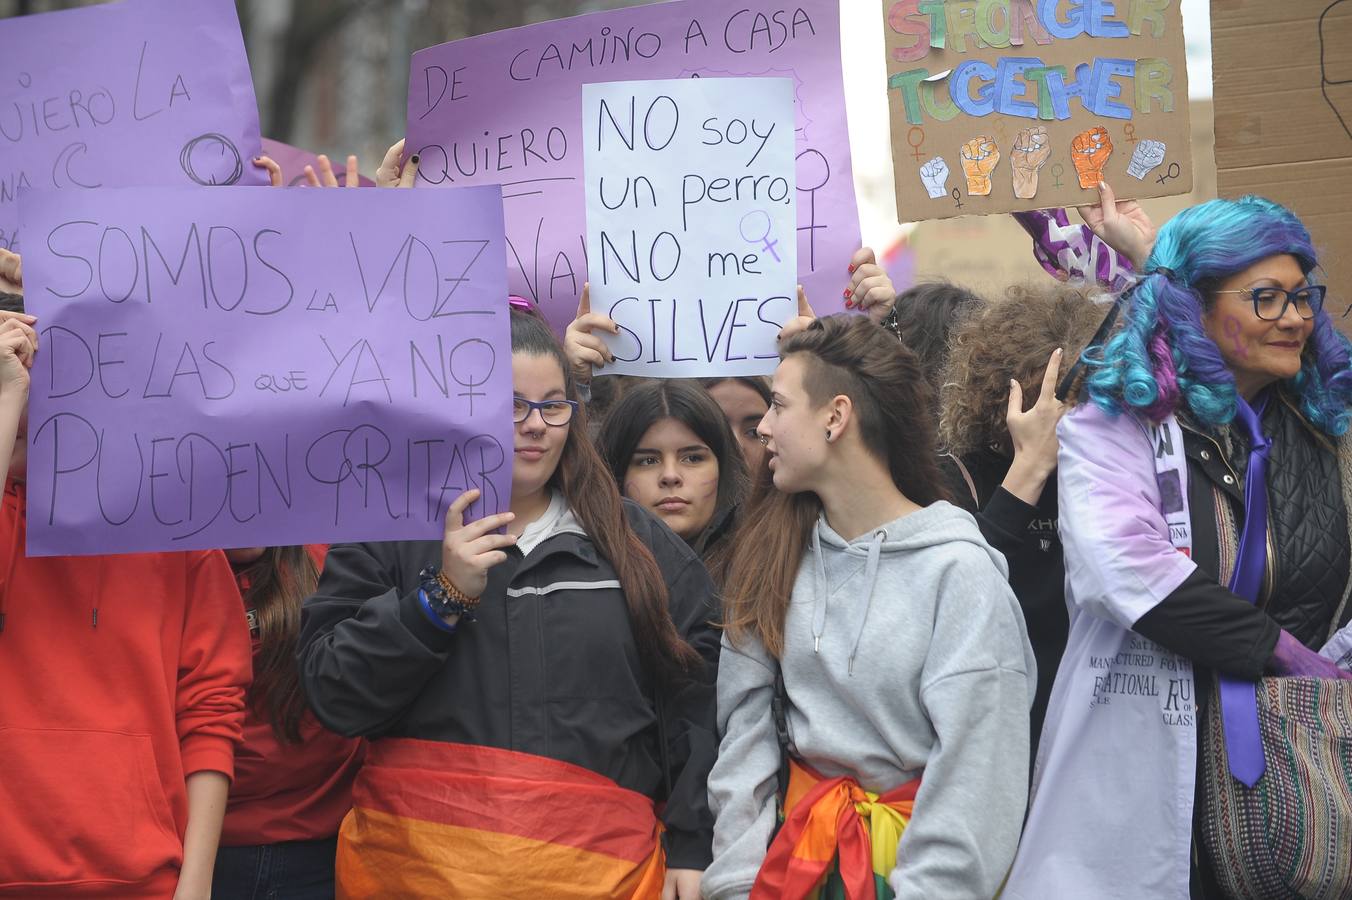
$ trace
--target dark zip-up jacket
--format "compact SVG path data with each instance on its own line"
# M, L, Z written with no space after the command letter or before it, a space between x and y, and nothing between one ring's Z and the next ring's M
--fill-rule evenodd
M299 657L305 690L314 713L329 729L351 736L419 738L509 749L577 764L665 804L664 815L668 867L704 869L711 859L712 820L706 793L707 777L717 753L714 685L719 647L716 600L710 578L694 553L659 520L626 500L625 509L631 527L654 554L670 595L670 611L678 631L701 655L705 667L691 680L667 683L659 701L656 681L641 660L616 571L585 534L570 530L548 536L525 557L513 546L506 562L492 569L474 623L463 622L453 634L438 629L426 615L418 596L420 570L441 560L440 541L336 545L328 553L317 594L305 602ZM664 712L667 753L659 748L658 708Z
M1222 542L1235 542L1243 524L1243 483L1249 448L1241 429L1229 429L1228 441L1179 417L1188 465L1188 490L1196 570L1183 584L1135 623L1134 630L1207 669L1246 679L1260 678L1270 661L1281 627L1315 650L1326 641L1335 615L1341 627L1352 615L1352 603L1339 610L1348 585L1350 560L1347 509L1335 444L1310 426L1281 389L1274 387L1262 419L1263 431L1272 441L1267 480L1269 518L1266 578L1257 606L1230 593L1219 576Z
M1013 461L994 449L986 447L962 458L972 479L980 509L974 514L985 541L1004 555L1009 566L1009 582L1019 602L1037 663L1037 687L1031 713L1031 722L1034 758L1056 673L1068 639L1069 618L1065 600L1064 552L1059 532L1057 482L1054 474L1048 479L1036 505L1030 505L1001 486Z

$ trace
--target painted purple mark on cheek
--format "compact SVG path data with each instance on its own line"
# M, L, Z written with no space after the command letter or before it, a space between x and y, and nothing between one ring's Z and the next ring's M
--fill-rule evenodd
M1232 340L1232 349L1235 355L1241 359L1247 359L1248 353L1241 339L1242 331L1242 326L1238 319L1232 316L1227 316L1223 327L1224 333Z

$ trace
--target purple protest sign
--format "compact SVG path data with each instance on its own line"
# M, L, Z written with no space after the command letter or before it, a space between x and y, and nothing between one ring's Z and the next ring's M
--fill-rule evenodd
M313 167L318 175L318 158L316 154L269 138L262 138L263 153L275 161L281 167L286 186L308 186L303 169L308 165ZM346 186L346 176L345 161L335 161L333 168L335 177L340 186ZM359 176L359 184L363 187L375 186L375 182L364 176Z
M260 150L258 113L237 14L232 0L126 0L100 6L0 20L0 221L0 246L26 255L32 248L21 241L17 207L18 190L29 187L84 188L160 184L267 184L266 173L250 164Z
M21 201L24 225L34 235L23 263L29 311L38 316L42 344L34 371L28 420L29 551L33 556L440 537L449 502L469 487L484 489L470 515L501 511L510 497L512 454L510 343L500 189L481 187L446 193L403 191L202 191L190 188L138 188L85 191L32 190Z
M444 187L494 183L502 184L507 228L509 286L514 293L534 298L560 332L574 316L587 270L582 128L582 84L695 77L766 76L792 79L795 86L799 278L819 314L841 311L848 260L860 241L843 94L838 0L805 0L789 6L766 0L729 4L715 0L678 1L602 12L503 31L436 46L413 54L410 77L407 153L420 156L418 184Z

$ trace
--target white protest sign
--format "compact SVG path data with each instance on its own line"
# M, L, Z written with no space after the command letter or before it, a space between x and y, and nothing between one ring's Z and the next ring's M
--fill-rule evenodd
M588 84L583 89L588 264L592 310L612 316L622 333L607 340L617 360L602 373L668 377L767 374L777 362L776 337L783 323L796 314L795 118L793 84L789 79L758 78L704 78Z

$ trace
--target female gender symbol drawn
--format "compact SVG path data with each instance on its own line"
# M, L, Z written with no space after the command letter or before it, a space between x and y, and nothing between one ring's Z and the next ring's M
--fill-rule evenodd
M1157 183L1163 184L1170 180L1180 177L1181 173L1181 166L1176 162L1170 164L1166 172L1157 177Z
M961 188L956 187L952 190L951 195L954 199L956 208L962 208L963 204L961 200Z
M754 210L743 216L739 224L739 232L744 240L749 243L754 243L758 241L762 242L762 250L770 253L776 262L782 261L776 250L779 241L769 239L772 226L769 214L762 210ZM764 227L759 236L747 235L747 222L757 216L764 217Z
M1055 179L1053 186L1054 188L1058 188L1062 187L1061 177L1064 173L1064 165L1058 162L1051 167L1050 172L1051 176Z
M913 157L918 161L922 160L923 154L922 149L925 137L924 129L919 126L912 126L907 133L907 142L914 150Z
M1124 127L1125 140L1134 144L1138 142L1140 139L1136 137L1136 132L1134 123L1128 122Z

